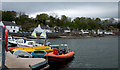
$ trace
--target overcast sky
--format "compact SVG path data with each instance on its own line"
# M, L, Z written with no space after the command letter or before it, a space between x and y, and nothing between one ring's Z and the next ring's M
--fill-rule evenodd
M2 10L6 11L9 10L11 11L12 10L19 12L24 12L30 16L28 17L34 17L34 19L37 14L46 13L50 15L54 15L52 16L58 15L59 18L61 15L65 15L72 18L79 17L86 17L97 18L95 17L104 18L117 18L118 16L118 3L116 2L3 2L2 5Z
M118 2L120 0L2 0L2 2Z

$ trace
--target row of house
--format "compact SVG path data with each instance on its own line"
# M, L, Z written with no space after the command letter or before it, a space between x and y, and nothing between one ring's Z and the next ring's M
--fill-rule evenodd
M20 26L19 26L14 22L16 21L9 22L11 21L0 21L0 26L6 26L6 28L10 31L8 32L14 33L18 33L20 28Z
M0 26L6 26L6 27L9 31L11 33L17 33L21 31L19 31L21 27L22 26L17 25L15 21L0 21ZM46 29L48 33L49 31L49 33L56 32L70 32L70 28L66 27L68 28L64 28L64 31L59 27L54 26L56 27L49 27L48 25L46 26L41 26L42 29ZM31 31L34 31L35 27L34 28L30 28Z
M82 32L80 33L87 34L91 33L96 34L105 34L112 35L114 31L110 31L102 30L98 29L97 31L93 30L82 30L84 29L80 30Z
M56 32L65 33L69 33L74 32L72 33L86 34L92 33L97 34L113 34L114 31L110 31L100 30L98 29L97 31L93 30L86 30L80 29L82 30L74 29L71 31L69 27L65 27L63 28L55 26L56 27L49 27L48 25L46 26L41 26L39 25L40 28L44 30L44 29L47 30L48 33ZM10 21L12 22L8 21L0 21L0 26L6 26L6 28L10 31L8 32L15 33L21 32L19 31L21 27L22 26L18 26L15 22L16 21ZM34 28L30 28L31 32L33 32L35 28L34 26Z

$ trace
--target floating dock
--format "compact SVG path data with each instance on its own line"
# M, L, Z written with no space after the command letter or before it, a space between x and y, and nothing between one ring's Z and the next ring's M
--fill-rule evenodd
M47 62L46 59L43 59L43 58L17 58L9 52L6 52L6 60L5 60L5 65L9 69L9 68L16 68L17 69L17 68L19 69L19 68L22 68L23 69L23 68L26 68L31 70L31 69L35 69L35 68L42 67L44 68L45 67L49 66L47 65ZM42 68L41 68L42 69Z

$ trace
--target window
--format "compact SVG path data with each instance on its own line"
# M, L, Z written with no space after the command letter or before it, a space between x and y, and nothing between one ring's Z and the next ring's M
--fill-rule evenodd
M33 42L29 42L28 45L33 45Z
M12 31L15 32L15 30Z

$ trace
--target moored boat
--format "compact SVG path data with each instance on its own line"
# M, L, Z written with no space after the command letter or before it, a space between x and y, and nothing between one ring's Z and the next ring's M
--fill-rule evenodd
M48 53L47 52L43 50L36 50L31 53L31 54L33 58L44 58L44 55Z
M75 53L72 51L67 51L67 52L64 50L62 50L62 51L58 49L54 49L53 52L43 55L47 58L48 58L49 61L66 61L73 58Z
M20 47L9 47L8 48L11 52L14 48L15 49Z
M52 47L46 46L39 46L35 47L19 47L12 50L11 51L13 52L17 50L20 50L25 51L29 53L30 53L36 50L44 50L48 53L53 51L54 50L50 48Z

